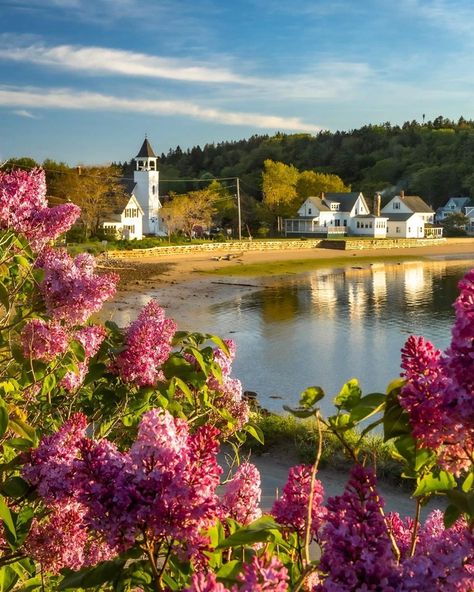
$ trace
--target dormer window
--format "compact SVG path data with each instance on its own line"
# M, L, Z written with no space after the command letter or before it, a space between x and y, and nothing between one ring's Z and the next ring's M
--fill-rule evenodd
M331 202L330 207L331 210L334 211L338 211L339 209L340 204L337 202Z

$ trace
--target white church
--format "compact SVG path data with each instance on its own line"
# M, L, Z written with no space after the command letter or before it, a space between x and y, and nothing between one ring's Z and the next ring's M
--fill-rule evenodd
M132 180L126 182L126 196L115 211L104 220L102 224L104 231L108 234L131 240L135 239L140 240L145 235L165 236L166 232L160 219L159 212L161 205L159 198L159 172L157 168L157 158L149 141L146 137L135 159L135 168Z

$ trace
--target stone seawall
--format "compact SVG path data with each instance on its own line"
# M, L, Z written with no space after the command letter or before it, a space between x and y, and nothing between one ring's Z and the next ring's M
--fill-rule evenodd
M440 238L442 239L382 239L374 240L368 239L360 240L354 239L340 240L320 239L260 241L232 241L224 243L210 243L193 245L165 246L146 249L118 250L108 251L108 257L120 259L141 258L153 256L168 256L195 253L201 253L225 252L230 254L241 253L248 251L299 250L306 250L316 248L323 248L339 250L362 250L395 249L441 245L449 243L451 239Z
M343 250L390 249L421 247L440 245L446 244L446 238L441 238L439 239L368 239L360 240L354 239L342 240L323 240L321 246L319 247Z

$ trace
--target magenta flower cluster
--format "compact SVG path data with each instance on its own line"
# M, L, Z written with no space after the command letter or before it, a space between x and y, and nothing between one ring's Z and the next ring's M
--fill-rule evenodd
M171 342L177 327L173 320L165 318L165 313L155 300L151 300L143 309L136 320L129 326L125 338L124 350L116 357L110 369L125 382L134 384L138 386L152 386L164 378L160 366L168 359L171 349Z
M26 324L21 333L21 339L24 357L43 361L48 363L58 356L63 354L67 351L69 344L69 334L66 328L54 321L49 322L38 319L33 319Z
M233 477L226 485L224 493L222 497L222 504L223 516L232 518L241 524L246 525L257 519L261 516L261 510L259 506L261 498L260 473L255 465L246 462L241 464Z
M472 337L474 333L474 270L471 270L459 284L460 294L455 303L456 320L452 332L452 341L446 352L442 353L421 337L410 336L402 350L402 366L406 381L399 398L401 405L407 410L414 434L422 445L437 452L441 466L457 474L473 465L474 451L474 342Z
M287 482L284 487L282 496L274 502L271 513L279 523L293 531L297 532L300 537L304 538L308 519L308 507L311 488L311 478L312 466L302 464L290 468ZM316 479L313 488L313 503L312 508L311 531L312 537L317 539L321 527L326 513L326 509L323 505L324 495L324 489L321 481Z
M216 429L205 425L190 435L186 421L172 417L167 411L156 409L144 414L136 440L128 452L121 452L107 440L95 441L86 437L86 418L78 413L54 435L43 438L38 448L31 453L30 462L24 467L23 475L37 490L47 507L55 514L71 506L80 508L77 514L81 529L85 529L87 541L93 538L102 541L105 549L125 550L132 546L137 540L174 540L174 551L198 561L209 542L203 531L215 521L220 508L216 491L222 471L216 460L218 448ZM49 522L49 536L53 538L61 536ZM29 544L31 549L36 539L30 539Z
M67 325L83 324L95 312L100 310L104 302L115 294L118 276L112 273L100 275L95 273L96 262L93 256L87 253L82 253L73 258L63 249L57 249L45 248L37 262L37 266L44 269L44 278L40 285L40 289L49 315L55 320L61 320Z
M50 208L47 204L45 175L43 170L37 168L29 172L18 170L5 173L0 171L0 228L10 229L25 235L34 251L39 251L47 244L68 230L80 215L80 208L72 203L65 204Z
M242 573L238 575L239 584L233 585L231 589L226 588L223 584L217 581L215 576L212 572L208 573L198 573L193 575L191 585L183 592L287 592L289 579L287 570L276 557L259 556L255 555L249 563L244 564Z

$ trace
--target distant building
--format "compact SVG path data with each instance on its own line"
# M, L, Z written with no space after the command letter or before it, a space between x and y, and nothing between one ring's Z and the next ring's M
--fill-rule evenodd
M442 236L442 228L431 229L427 234L425 226L434 223L434 212L428 204L419 196L406 196L402 190L400 194L390 199L386 205L381 209L381 213L388 217L387 226L387 237L396 238L425 238L428 233L434 236Z
M135 159L135 169L133 175L133 180L123 180L127 199L120 203L118 209L103 222L102 227L108 232L113 232L119 237L132 240L141 238L145 235L164 236L166 232L161 223L159 212L161 205L159 197L159 172L157 168L157 158L149 141L146 137Z
M436 222L442 222L449 214L458 213L465 213L465 208L471 205L471 197L451 197L444 206L441 207L436 210Z

